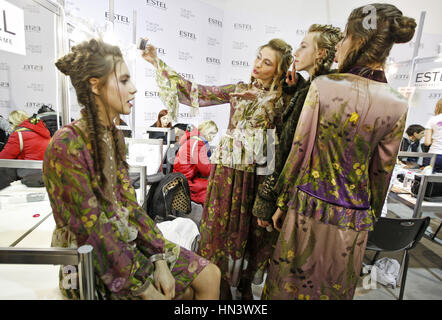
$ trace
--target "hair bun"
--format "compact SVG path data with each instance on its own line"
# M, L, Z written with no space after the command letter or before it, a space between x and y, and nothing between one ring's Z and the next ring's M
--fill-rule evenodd
M392 34L393 41L396 43L405 43L409 41L413 38L415 31L417 25L415 19L403 16L394 18L392 23L390 27L390 30Z
M58 70L67 76L69 76L72 70L73 64L74 59L75 61L75 53L70 53L58 59L56 63L55 64Z

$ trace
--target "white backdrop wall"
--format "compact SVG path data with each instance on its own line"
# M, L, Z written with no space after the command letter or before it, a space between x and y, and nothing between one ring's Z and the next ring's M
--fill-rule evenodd
M44 104L55 107L57 102L57 91L56 72L53 64L55 57L55 17L53 13L30 0L15 0L9 2L19 8L23 9L26 51L26 55L22 55L3 51L0 51L0 113L3 117L7 118L10 112L14 110L21 110L25 111L30 115L34 114Z
M147 127L156 121L158 112L164 107L158 96L154 70L152 66L140 58L140 52L134 48L134 39L147 36L157 48L159 57L187 79L204 85L218 85L243 81L249 81L252 64L259 46L276 37L284 39L296 49L309 26L313 23L332 23L342 28L351 9L371 1L342 1L318 0L312 1L290 0L257 1L247 0L114 0L114 24L110 24L109 0L67 0L65 6L68 24L68 37L70 46L91 36L104 35L105 40L119 45L123 50L137 88L134 123L131 116L123 118L136 132L136 136L140 137ZM53 17L29 0L9 0L15 3L26 3L28 8L25 18L28 31L26 35L27 57L21 57L0 51L0 83L15 83L7 88L0 88L0 112L5 116L12 107L27 106L33 111L42 103L56 105L54 88L56 88ZM436 32L434 26L434 12L442 2L425 0L413 5L408 1L388 1L397 5L408 15L419 18L420 10L428 10L420 55L433 56L437 54L437 44L442 42L442 34ZM201 108L199 117L191 118L188 106L181 106L177 122L197 124L208 119L216 121L221 131L227 127L229 109L227 105ZM392 57L396 62L411 59L413 48L409 43L393 48ZM71 117L78 118L80 109L73 88L70 89ZM44 70L33 80L37 73L23 70L25 65L41 65ZM16 60L20 60L20 64L8 66ZM11 70L17 70L16 75L11 75ZM406 81L396 74L398 80Z
M140 58L140 54L133 47L133 35L135 27L136 37L148 37L157 48L158 56L187 79L204 85L217 85L249 80L252 64L258 47L272 38L278 37L286 40L296 49L307 29L313 23L331 23L342 28L351 9L357 6L370 3L369 1L348 1L337 4L327 0L318 0L309 2L294 0L288 1L276 0L271 2L244 0L240 1L220 0L135 0L125 1L115 0L115 20L114 27L115 35L121 46L128 48L127 61L133 71L137 90L135 111L135 123L128 121L135 130L137 138L151 125L156 121L158 112L164 107L158 96L158 89L155 82L155 73L153 67ZM73 15L91 20L90 24L104 28L109 18L109 1L105 0L91 2L84 0L69 0L67 6L77 8ZM225 105L202 108L198 117L192 118L188 107L181 105L177 121L183 123L191 123L196 125L202 121L212 119L216 121L221 131L227 127L229 107ZM442 35L425 33L425 28L420 50L420 55L434 56L437 52L437 44L442 42ZM404 13L419 19L421 10L427 9L426 25L432 20L433 10L437 5L426 2L421 8L417 5L403 7L403 1L390 2L400 6ZM413 51L413 44L396 45L391 56L395 62L411 59ZM136 25L134 21L134 10L136 14ZM426 28L434 32L434 27ZM405 82L409 81L407 74Z

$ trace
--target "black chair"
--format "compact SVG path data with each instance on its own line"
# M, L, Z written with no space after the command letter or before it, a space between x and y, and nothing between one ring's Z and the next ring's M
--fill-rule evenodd
M397 219L380 217L374 226L374 230L369 233L366 250L372 250L376 252L371 264L374 265L374 264L380 253L386 251L395 252L404 250L403 264L403 268L399 300L403 299L405 284L407 273L409 258L408 251L415 247L422 237L430 222L430 217L411 219Z

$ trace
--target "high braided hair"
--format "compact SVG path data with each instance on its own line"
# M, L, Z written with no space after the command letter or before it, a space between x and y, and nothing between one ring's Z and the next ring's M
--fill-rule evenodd
M349 51L343 62L340 62L339 72L344 73L349 71L356 66L364 67L374 64L380 64L384 66L387 58L394 43L405 43L411 40L415 34L416 23L413 18L405 17L399 9L393 5L376 3L368 6L364 6L354 9L351 13L348 20L346 28L347 28L346 37L351 36L354 45ZM368 14L365 8L371 9L375 9L376 28L369 28L366 24L368 18Z
M275 38L271 40L266 44L258 48L258 52L266 47L270 48L276 52L278 60L277 65L276 73L270 86L270 91L278 90L278 96L282 94L282 90L283 84L286 78L286 74L289 68L293 61L293 48L282 39ZM255 81L253 75L251 78L251 82Z
M105 85L111 73L115 73L115 69L117 64L123 61L122 53L118 47L107 44L100 40L93 39L81 43L73 47L70 53L60 58L55 64L58 69L64 74L70 77L72 84L75 88L79 104L85 107L87 126L87 130L90 138L93 151L94 168L99 174L98 180L101 180L103 170L102 165L104 162L104 147L102 139L105 128L99 121L98 114L98 109L89 79L97 77L100 81L100 89ZM128 167L126 160L126 149L124 143L120 136L116 127L112 125L112 135L115 147L115 157L117 160L117 166L122 165Z
M326 25L314 24L309 28L308 33L314 33L316 52L324 48L326 52L325 56L316 58L314 64L314 69L311 75L311 79L317 76L327 73L330 69L334 61L336 50L336 46L338 42L342 39L341 29L337 27L333 27L332 25Z

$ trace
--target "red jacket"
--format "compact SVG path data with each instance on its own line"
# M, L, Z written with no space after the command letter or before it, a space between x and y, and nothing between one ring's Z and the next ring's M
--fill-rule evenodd
M0 159L11 159L34 160L43 160L45 152L51 138L49 130L47 129L42 120L40 120L35 124L33 124L27 119L20 124L16 129L24 128L31 129L24 131L20 131L23 139L23 151L20 153L20 142L17 130L11 134L4 148L0 153Z
M173 172L179 172L185 175L188 181L190 189L192 201L203 204L205 199L210 172L212 166L208 157L208 150L206 146L204 138L201 137L197 129L195 129L190 133L186 131L185 135L181 138L180 143L181 147L179 149L174 162Z

